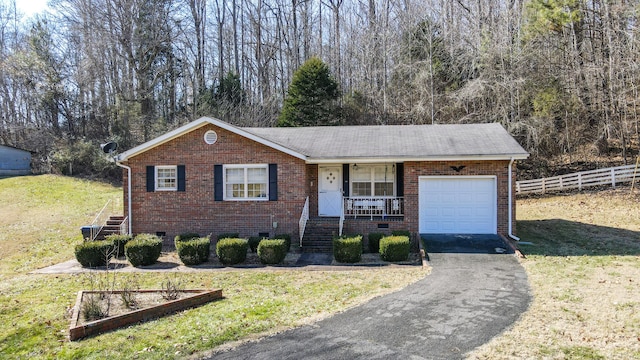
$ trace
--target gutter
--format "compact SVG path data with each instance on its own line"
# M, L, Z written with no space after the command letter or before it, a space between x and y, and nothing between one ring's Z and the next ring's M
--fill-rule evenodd
M128 235L132 234L132 206L131 191L132 187L131 182L131 168L128 166L122 164L114 158L115 164L122 168L127 169L127 195L128 193L127 200L127 208L128 230Z
M520 241L520 238L513 234L513 189L512 182L513 184L512 177L512 166L515 160L513 156L510 160L508 167L508 235L512 240Z

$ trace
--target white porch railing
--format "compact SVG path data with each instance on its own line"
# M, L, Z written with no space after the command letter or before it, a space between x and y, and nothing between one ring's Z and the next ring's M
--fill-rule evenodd
M128 217L129 216L125 217L124 218L120 225L120 230L119 230L121 235L126 234L128 234Z
M299 229L300 247L302 247L302 243L305 230L307 222L309 218L309 197L307 197L304 204L300 219L299 220Z
M630 182L634 179L635 165L629 165L625 166L621 166L574 173L559 176L530 180L516 181L516 194L539 193L545 193L551 191L559 191L573 189L577 189L581 190L586 187L601 185L609 185L615 188L617 184L625 182Z
M345 216L352 216L357 218L359 216L369 216L372 220L374 216L404 216L404 197L395 197L391 198L387 197L345 197L343 200L343 212Z
M339 235L337 236L342 236L343 232L343 228L345 217L345 208L344 204L345 204L344 200L342 201L341 202L341 210L339 224Z

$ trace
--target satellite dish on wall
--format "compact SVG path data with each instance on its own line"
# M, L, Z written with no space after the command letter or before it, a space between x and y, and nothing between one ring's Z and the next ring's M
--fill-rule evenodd
M118 145L117 144L116 142L107 142L109 143L101 144L100 147L101 147L103 152L107 154L110 154L116 150Z

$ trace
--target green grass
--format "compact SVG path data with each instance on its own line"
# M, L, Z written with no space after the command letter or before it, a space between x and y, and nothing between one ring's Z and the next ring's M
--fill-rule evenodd
M121 189L100 183L47 175L4 179L0 180L0 198L8 200L0 211L0 358L19 359L135 358L154 359L181 358L213 349L220 345L302 325L364 302L373 297L396 290L424 276L426 271L416 267L405 269L371 269L343 272L301 271L218 271L176 274L187 288L222 288L225 299L170 316L75 342L69 342L66 338L77 291L91 288L89 275L35 275L27 272L73 258L73 245L82 241L79 228L91 221L109 198L121 196ZM169 273L118 274L115 279L119 282L136 275L142 288L159 288Z
M640 237L640 217L639 196L629 194L629 189L614 190L518 200L517 220L518 234L523 240L534 244L520 246L527 258L520 261L527 272L534 296L533 303L513 328L470 354L469 359L623 359L640 358Z
M0 198L3 204L0 208L0 279L8 274L27 272L73 258L73 245L82 240L80 226L89 225L95 216L109 199L117 200L122 198L122 190L107 184L52 175L0 178Z

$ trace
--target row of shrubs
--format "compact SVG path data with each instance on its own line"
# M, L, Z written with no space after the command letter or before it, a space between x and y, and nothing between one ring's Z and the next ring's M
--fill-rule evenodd
M134 266L141 266L150 265L156 262L161 254L162 246L162 241L159 237L149 234L140 234L133 238L128 235L111 235L100 241L86 241L76 246L75 251L76 260L84 267L91 267L104 266L114 257L118 257L124 254L127 260ZM257 253L260 260L263 264L277 264L283 261L291 246L291 237L287 234L277 235L273 238L253 237L246 239L239 238L237 233L219 234L215 252L223 265L234 265L245 261L248 248ZM210 252L210 239L195 233L186 233L174 237L174 243L180 260L186 265L197 265L209 260Z
M370 253L379 253L380 245L380 241L383 237L390 236L383 233L368 233L368 248ZM391 236L404 236L410 239L410 232L407 230L394 230L391 232Z
M150 265L156 262L161 253L162 247L162 241L159 237L149 234L140 234L133 238L128 235L108 235L105 240L97 241L86 241L80 244L75 247L75 256L79 263L84 267L91 267L104 266L114 257L118 257L124 254L128 261L134 266L141 266Z
M368 236L370 252L375 252L379 253L382 260L391 262L404 261L408 259L410 248L410 235L408 231L395 231L389 236L382 234L373 233ZM363 249L362 235L356 235L354 236L345 236L337 238L333 240L333 251L336 261L346 263L355 263L361 261Z
M133 238L128 235L111 235L102 241L86 241L76 246L75 251L76 258L81 265L85 267L105 266L111 258L120 256L124 254L127 260L135 267L154 264L159 258L162 248L162 241L159 237L149 234L140 234ZM287 234L276 235L274 238L254 237L247 239L239 238L237 233L219 234L216 246L216 254L223 265L235 265L245 261L248 249L257 254L262 264L268 265L279 264L284 260L291 247L291 237ZM410 250L410 236L408 231L393 231L390 237L380 233L369 233L368 238L369 251L379 253L382 260L393 262L407 260ZM175 237L174 242L180 260L186 265L197 265L208 261L210 254L210 237L201 237L196 233L185 233ZM345 236L334 239L333 244L334 257L338 262L353 263L361 261L363 249L363 240L361 235L355 236Z

